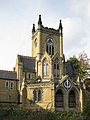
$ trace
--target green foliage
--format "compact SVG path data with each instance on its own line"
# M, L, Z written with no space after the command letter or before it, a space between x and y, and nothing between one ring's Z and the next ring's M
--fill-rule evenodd
M90 120L90 92L87 91L86 94L85 99L86 97L85 102L85 106L83 114L85 116L86 120Z
M75 78L77 78L78 75L80 79L83 80L85 77L87 73L87 71L86 72L87 68L83 66L85 66L84 62L83 64L81 64L82 63L82 59L78 59L78 58L76 58L75 56L71 57L68 60L70 63L72 63L73 67L74 67L74 71L75 71ZM83 60L84 61L84 60ZM84 64L84 65L83 64Z
M79 61L75 56L71 57L67 60L71 63L72 63L73 66L76 73L78 73L80 68Z
M62 113L58 112L44 111L40 111L38 112L29 110L21 109L14 110L8 109L10 110L0 110L0 120L81 120L81 113L71 112L60 112Z

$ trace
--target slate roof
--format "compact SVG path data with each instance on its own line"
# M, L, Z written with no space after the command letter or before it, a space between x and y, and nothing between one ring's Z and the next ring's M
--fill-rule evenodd
M17 80L17 73L14 71L10 71L0 70L0 79L15 80Z
M75 76L75 72L73 66L70 62L67 62L65 63L66 75L67 73L70 77L74 77Z
M19 55L19 61L22 62L23 66L23 71L26 72L35 72L35 58L33 57L25 56Z

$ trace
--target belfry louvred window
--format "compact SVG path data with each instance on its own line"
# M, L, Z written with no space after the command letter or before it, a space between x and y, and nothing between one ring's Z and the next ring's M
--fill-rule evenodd
M52 56L53 54L54 56L54 43L53 39L49 38L48 40L47 38L46 49L47 53Z

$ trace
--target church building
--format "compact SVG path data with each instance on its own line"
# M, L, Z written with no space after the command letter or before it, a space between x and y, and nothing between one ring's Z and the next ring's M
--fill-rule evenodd
M65 57L63 51L63 28L61 19L57 29L50 28L46 27L43 26L42 22L41 15L39 15L38 26L36 30L35 25L36 24L33 24L32 33L32 56L29 56L17 55L15 70L12 72L4 71L0 71L0 82L6 85L6 87L2 86L5 88L0 87L0 96L1 96L2 93L2 99L0 98L0 103L1 101L2 103L4 98L4 102L13 102L25 108L35 110L46 109L54 111L82 111L83 109L83 104L84 94L83 90L80 85L79 82L74 82L74 70L71 64L67 62L65 62ZM4 93L9 89L10 95ZM10 88L8 88L8 84L10 84ZM14 91L12 91L12 90L15 86Z

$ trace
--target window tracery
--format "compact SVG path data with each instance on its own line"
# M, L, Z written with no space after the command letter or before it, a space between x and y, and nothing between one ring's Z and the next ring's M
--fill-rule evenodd
M49 38L48 40L47 38L46 49L47 53L52 56L53 54L54 56L54 43L53 39Z

